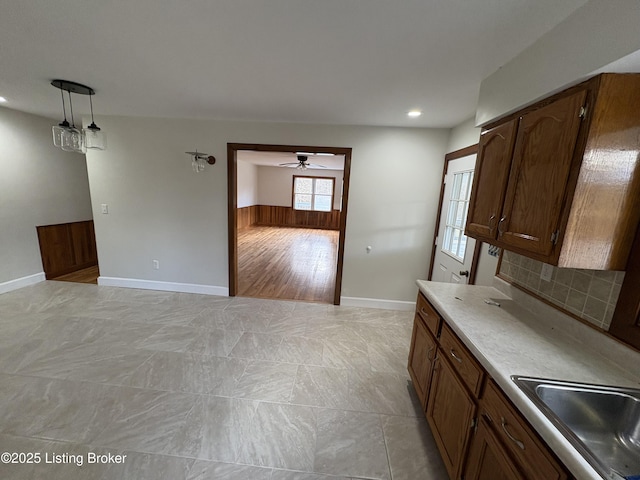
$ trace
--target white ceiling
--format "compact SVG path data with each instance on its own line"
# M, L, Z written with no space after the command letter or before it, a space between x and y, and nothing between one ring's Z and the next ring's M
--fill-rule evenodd
M297 154L289 152L276 152L254 151L242 150L237 152L237 160L240 162L246 162L260 166L279 166L283 163L298 163ZM307 163L311 165L307 168L314 169L324 169L321 167L316 167L317 164L332 170L344 170L344 155L335 155L331 156L321 155L308 155L309 152L305 152L308 158ZM292 168L297 167L294 164Z
M61 115L60 93L48 84L54 77L87 84L95 89L95 114L184 118L202 118L363 125L450 127L474 115L480 82L573 12L588 0L171 0L28 0L3 2L0 17L0 96L7 97L6 107L59 119ZM88 113L88 100L75 95L75 113ZM416 107L425 113L418 119L408 119L405 112Z

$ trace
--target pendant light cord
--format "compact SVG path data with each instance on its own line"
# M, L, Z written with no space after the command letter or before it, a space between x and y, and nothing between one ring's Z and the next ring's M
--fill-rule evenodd
M63 108L64 121L67 122L66 115L66 111L64 99L64 94L63 96L64 90L61 89L61 96L62 100Z
M91 115L92 125L94 125L95 124L94 119L92 104L92 96L93 95L89 94L90 103Z
M71 93L72 92L68 91L69 97L70 109L72 120L72 127L75 128L75 124L74 120L72 103L71 98Z

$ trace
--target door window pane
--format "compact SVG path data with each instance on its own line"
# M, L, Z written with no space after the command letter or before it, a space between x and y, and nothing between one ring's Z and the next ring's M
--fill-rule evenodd
M463 262L466 251L467 238L464 234L465 227L473 178L473 171L454 173L453 184L450 197L447 201L448 205L444 235L441 249L445 253Z

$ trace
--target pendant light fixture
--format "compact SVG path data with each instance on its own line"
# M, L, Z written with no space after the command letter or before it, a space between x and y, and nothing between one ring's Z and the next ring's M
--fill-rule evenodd
M51 85L61 90L64 120L56 126L52 126L53 141L55 146L59 147L66 151L72 151L80 153L85 153L87 148L91 149L106 150L106 135L94 122L92 102L91 96L96 93L93 89L85 85L70 81L57 79L52 81ZM84 95L89 95L91 112L91 117L92 123L85 129L81 131L75 127L72 102L72 93ZM70 115L71 113L71 126L66 118L66 109L64 97L64 91L68 92Z

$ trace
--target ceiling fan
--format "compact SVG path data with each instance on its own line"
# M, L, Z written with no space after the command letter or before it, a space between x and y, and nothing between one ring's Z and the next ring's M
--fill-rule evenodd
M279 166L292 168L296 168L301 170L305 170L308 168L327 168L326 166L317 164L308 163L308 155L297 154L297 162L293 162L283 163L279 164Z

